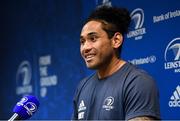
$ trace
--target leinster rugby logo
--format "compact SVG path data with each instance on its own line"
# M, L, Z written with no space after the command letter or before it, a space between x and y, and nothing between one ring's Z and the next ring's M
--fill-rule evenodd
M102 108L108 111L113 109L114 108L113 103L114 105L114 98L110 96L108 97L104 100Z
M98 7L102 7L102 6L112 6L111 1L110 0L103 0L102 1L101 0L99 1L99 0L96 0L96 5L98 5L97 7L97 9ZM99 3L100 3L100 6ZM101 3L100 2L101 2Z
M21 95L32 93L32 85L30 83L32 76L32 71L30 63L28 61L24 61L19 65L16 75L16 83L17 87L16 90L16 94L18 95L23 94Z
M138 8L134 10L133 10L130 15L131 17L131 19L133 23L132 23L134 28L131 28L131 29L127 35L127 38L135 38L135 40L143 39L142 38L145 33L146 33L146 29L144 27L143 29L144 19L144 14L143 9L139 8Z
M180 38L176 38L171 41L169 43L166 48L164 53L164 57L165 61L166 61L164 65L165 69L166 70L170 69L174 69L174 71L175 73L180 72Z

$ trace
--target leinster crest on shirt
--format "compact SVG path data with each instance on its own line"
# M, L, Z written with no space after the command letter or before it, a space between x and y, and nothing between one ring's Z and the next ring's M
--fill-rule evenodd
M108 111L112 110L113 108L114 110L114 105L113 107L114 102L114 98L111 96L108 97L104 100L102 108Z

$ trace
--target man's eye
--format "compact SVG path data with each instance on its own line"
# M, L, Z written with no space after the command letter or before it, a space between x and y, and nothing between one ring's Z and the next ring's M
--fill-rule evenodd
M84 44L85 40L81 39L80 42L81 45Z
M90 40L94 42L98 39L97 38L96 36L92 36L91 38L90 36Z

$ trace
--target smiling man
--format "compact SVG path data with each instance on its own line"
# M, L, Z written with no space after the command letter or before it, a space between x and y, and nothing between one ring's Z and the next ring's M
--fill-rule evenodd
M96 73L92 74L81 81L76 91L73 102L74 102L74 109L73 120L155 120L160 119L159 103L158 90L156 86L155 82L151 76L150 76L144 71L123 60L120 56L124 38L124 35L127 33L131 18L128 11L124 8L119 8L103 6L103 7L97 9L91 13L84 25L81 32L80 39L80 51L83 58L88 68L96 70Z

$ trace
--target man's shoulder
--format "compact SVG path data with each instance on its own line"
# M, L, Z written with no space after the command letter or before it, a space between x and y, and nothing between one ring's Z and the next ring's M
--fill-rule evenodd
M83 87L84 85L92 79L94 79L96 75L97 74L93 73L88 76L84 78L79 82L78 87L79 88Z
M130 63L127 64L127 65L129 69L128 73L130 77L134 78L138 76L139 78L139 76L142 77L152 78L152 77L148 72L141 68L140 68L137 66Z
M132 85L130 86L135 85L142 85L140 86L145 85L154 85L156 82L154 78L146 71L134 65L130 64L127 66L129 66L128 69L129 67L128 71L129 70L126 76L125 85L129 86Z
M76 99L85 85L89 82L90 82L90 80L96 75L94 73L82 79L79 83L76 89L75 95L75 99Z

